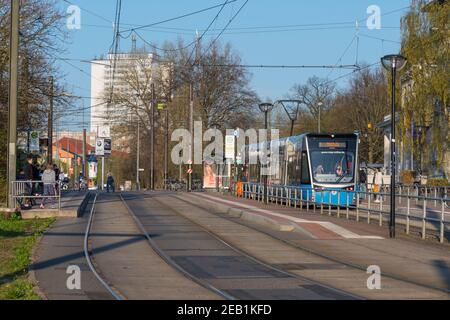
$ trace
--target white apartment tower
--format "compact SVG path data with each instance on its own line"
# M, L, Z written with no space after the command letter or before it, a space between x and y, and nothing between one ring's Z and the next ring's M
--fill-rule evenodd
M95 59L91 61L91 132L96 132L100 126L106 125L113 126L110 120L107 119L108 112L112 107L116 111L120 106L109 104L107 95L111 87L114 86L114 92L133 92L127 83L123 80L126 72L130 68L135 67L135 63L138 59L142 65L142 60L148 66L153 66L154 58L154 54L137 52L134 41L133 46L133 50L129 53L108 54L107 58ZM142 77L145 78L144 72L142 72Z

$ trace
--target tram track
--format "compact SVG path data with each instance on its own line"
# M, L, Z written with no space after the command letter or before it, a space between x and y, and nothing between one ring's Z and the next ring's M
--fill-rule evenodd
M283 243L293 248L301 251L329 261L356 270L366 272L366 268L360 265L339 259L293 242L289 240L281 238L281 237L274 234L277 233L264 230L265 228L261 226L257 226L252 223L241 221L239 218L231 217L226 214L220 212L216 212L210 208L194 203L176 195L177 199L200 209L216 215L228 221L261 233ZM381 276L394 280L399 281L424 288L439 291L450 295L450 290L430 285L429 285L396 275L388 273L382 272ZM216 233L215 236L220 237ZM210 229L209 231L214 234Z
M304 284L304 288L319 288L319 291L325 292L325 296L334 296L343 299L353 299L362 300L363 298L339 289L333 288L324 284L290 272L286 271L264 262L245 252L223 239L218 235L192 220L181 214L174 209L161 202L156 197L151 200L158 203L163 207L178 216L178 217L187 221L209 237L233 252L238 257L246 261L250 261L254 264L263 269L268 270L284 280L289 279L289 281L298 281ZM184 275L197 283L223 297L228 300L234 300L245 299L245 294L235 294L228 292L230 291L219 286L211 284L211 279L203 279L195 275L179 264L167 253L167 249L162 249L160 245L155 241L138 217L127 203L127 200L131 201L136 199L125 199L121 193L121 199L142 233L144 234L153 250L167 263ZM256 277L255 275L247 275L249 278ZM193 205L187 202L189 205ZM245 268L245 263L243 263Z
M91 258L92 254L92 250L90 250L89 240L95 213L96 204L98 196L97 192L93 201L87 226L85 233L83 249L84 251L85 258L87 262L88 266L91 271L102 285L111 295L115 300L123 300L126 298L122 294L118 293L117 290L113 289L107 282L100 274L94 264Z

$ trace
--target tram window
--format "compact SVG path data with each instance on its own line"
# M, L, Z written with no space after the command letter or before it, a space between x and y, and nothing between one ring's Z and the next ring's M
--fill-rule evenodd
M310 174L308 158L306 151L302 153L301 166L301 184L311 184Z

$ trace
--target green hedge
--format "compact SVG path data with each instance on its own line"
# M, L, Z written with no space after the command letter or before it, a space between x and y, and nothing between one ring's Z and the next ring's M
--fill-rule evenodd
M444 178L431 178L433 179L428 179L427 184L428 186L437 187L449 186L450 184L448 180Z

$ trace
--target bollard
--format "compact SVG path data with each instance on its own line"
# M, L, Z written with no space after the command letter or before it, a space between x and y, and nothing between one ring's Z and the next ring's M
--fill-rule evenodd
M340 210L341 200L340 202L341 197L341 193L342 192L338 191L338 198L337 213L337 217L340 218Z
M425 239L426 237L426 221L427 211L426 213L427 205L427 201L425 197L424 199L423 213L422 226L422 239Z
M357 192L356 197L356 221L359 222L359 208L360 198L360 194L361 193Z
M294 204L294 208L297 209L297 199L298 201L297 196L297 188L295 188L294 191L294 195L295 199Z
M434 195L435 200L434 200L436 208L437 206L437 188L433 189L435 190Z
M407 203L407 207L406 224L406 234L409 235L410 231L410 199L411 201L409 193L410 193L409 189L408 188Z
M349 220L349 208L350 210L349 206L350 208L349 197L349 193L350 192L346 191L347 202L346 203L346 219Z
M309 190L307 189L306 199L307 203L307 212L309 212L310 199L309 196Z
M440 231L440 243L444 243L444 239L445 221L445 203L443 198L441 201L441 214Z
M329 204L328 202L329 208L329 216L332 216L331 205L331 192L327 193L329 194L328 201L329 199Z
M382 227L383 223L383 197L381 197L380 204L379 220L379 226Z

